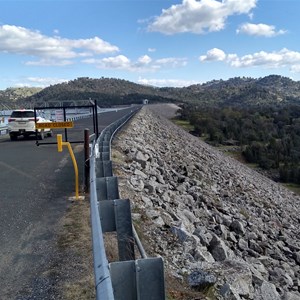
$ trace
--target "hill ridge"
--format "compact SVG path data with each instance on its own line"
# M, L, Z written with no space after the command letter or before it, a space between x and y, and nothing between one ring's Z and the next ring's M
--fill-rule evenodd
M226 80L215 80L204 83L179 88L169 87L157 87L142 85L122 79L110 78L98 78L80 77L71 81L58 84L52 85L26 97L20 97L19 100L28 105L38 104L42 102L50 102L54 100L73 100L77 101L90 99L98 101L100 106L110 106L114 105L140 103L144 99L148 99L150 103L167 102L191 102L200 105L218 105L249 106L300 104L300 82L278 75L270 75L265 77L256 79L248 77L237 77ZM2 92L0 90L0 101L10 101L10 95L6 93L6 98L1 96Z

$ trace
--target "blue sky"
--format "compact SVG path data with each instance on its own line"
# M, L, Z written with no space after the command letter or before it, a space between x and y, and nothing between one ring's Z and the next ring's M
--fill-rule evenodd
M238 76L243 76L256 78L274 74L290 77L295 80L300 80L300 29L299 22L300 0L130 0L31 0L0 0L0 88L27 86L46 86L82 77L100 78L109 77L125 79L133 82L158 86L185 86L197 83L202 83L215 79L226 79Z

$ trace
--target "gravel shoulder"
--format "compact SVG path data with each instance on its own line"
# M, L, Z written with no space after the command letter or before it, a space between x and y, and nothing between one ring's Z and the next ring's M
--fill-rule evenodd
M95 299L93 264L91 238L89 217L89 204L88 199L83 201L70 203L69 207L65 215L57 225L56 241L48 250L48 257L47 262L43 267L43 271L38 274L31 283L23 287L16 297L17 300L29 300L33 299L46 300L80 300Z

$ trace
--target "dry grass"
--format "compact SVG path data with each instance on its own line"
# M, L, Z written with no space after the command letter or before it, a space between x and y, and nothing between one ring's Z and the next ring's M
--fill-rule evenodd
M204 300L208 298L204 296L203 295L203 294L196 291L191 290L191 288L180 280L175 278L169 274L166 274L165 278L166 292L166 299L169 300Z
M298 195L300 195L300 185L291 183L283 183L282 185L284 186L291 191Z
M116 233L105 233L104 236L104 240L105 248L107 259L109 262L113 262L118 261L118 256L119 258L118 251L117 237Z
M94 274L93 267L92 250L89 201L87 200L75 202L71 205L64 219L62 229L59 235L58 242L59 250L61 253L63 262L60 272L60 276L62 279L60 282L60 289L64 300L80 300L95 299Z
M174 118L173 120L172 118L173 123L174 123L182 128L186 131L189 132L194 130L194 126L189 123L189 121L182 120Z
M81 280L76 281L78 282L72 283L66 283L64 287L64 299L69 300L73 299L76 300L82 300L95 299L94 284L94 280L93 278L87 279L88 278L84 278Z
M123 154L118 150L114 148L113 148L111 153L112 161L116 164L120 164L124 163L125 158Z

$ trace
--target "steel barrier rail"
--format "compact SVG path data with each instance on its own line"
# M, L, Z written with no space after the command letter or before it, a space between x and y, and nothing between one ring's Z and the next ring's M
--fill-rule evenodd
M133 224L132 227L134 238L136 242L137 246L142 258L147 258L147 255L140 240ZM114 136L121 127L126 124L128 120L125 120L124 122L117 127L115 126L113 126L114 130L112 134L111 133L110 143L110 145ZM109 147L109 159L111 159L111 147ZM130 115L129 119L133 116L131 115Z
M91 212L92 226L97 226L97 229L92 229L93 235L93 242L94 264L96 295L97 300L107 299L124 300L165 300L164 274L164 269L162 257L148 258L146 253L133 226L131 216L130 199L119 199L118 183L117 178L113 176L112 172L111 151L110 147L112 139L115 134L138 110L135 110L105 128L101 133L97 141L93 143L91 154L90 185L91 183ZM117 232L119 256L119 262L108 263L105 252L103 237L104 232ZM134 247L134 241L142 258L135 260Z
M96 299L101 299L114 300L111 278L110 277L109 264L107 260L105 251L104 247L104 243L100 218L98 211L98 206L96 189L95 160L95 155L92 155L90 162L90 191L91 217L92 237L93 249L94 267Z
M105 128L101 133L97 141L94 141L91 148L90 167L90 198L91 210L90 214L91 216L92 238L93 248L94 270L94 275L96 295L96 299L100 300L114 300L112 284L109 268L109 263L108 263L105 251L104 244L102 229L99 213L99 206L97 198L96 183L96 169L95 162L96 158L99 154L99 146L98 144L102 137L106 132ZM130 116L125 116L128 121ZM125 120L121 120L124 122L125 123Z
M147 256L146 251L145 251L137 233L135 229L134 225L132 225L133 235L136 242L136 244L142 258L147 258ZM134 114L130 114L130 116L123 121L122 118L118 123L117 121L117 125L111 124L113 130L114 130L111 135L109 144L111 145L112 140L114 136L122 126L126 124L128 121L133 115ZM109 159L111 159L111 147L109 147Z
M0 135L4 135L8 134L8 127L6 126L0 126Z

